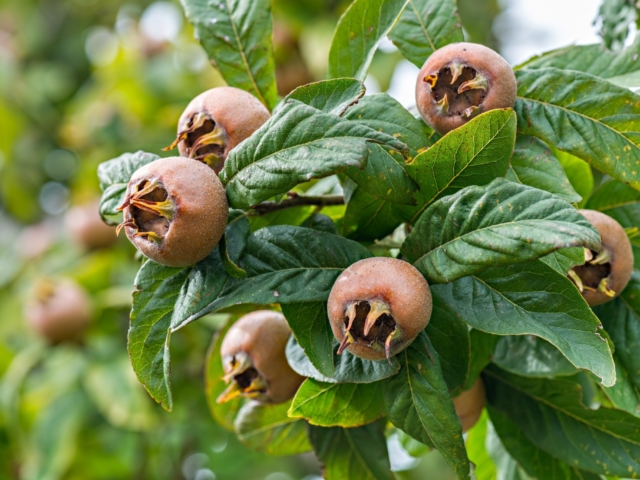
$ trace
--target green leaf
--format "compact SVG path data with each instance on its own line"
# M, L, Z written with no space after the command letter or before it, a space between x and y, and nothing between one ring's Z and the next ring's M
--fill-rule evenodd
M524 63L516 68L536 69L550 67L587 73L607 80L619 86L628 88L640 86L640 62L636 61L640 53L640 37L637 37L631 45L621 51L613 52L600 44L584 45L574 45L547 52Z
M488 424L488 416L486 410L483 410L481 417L476 424L468 433L466 444L468 454L470 461L474 463L475 467L476 480L496 480L496 467L488 452L485 444L485 440L487 436Z
M471 352L469 364L469 371L464 390L470 389L480 375L482 371L492 360L494 351L500 337L496 335L490 334L474 328L470 331L469 335L471 344ZM436 297L434 294L434 302Z
M314 229L324 232L333 234L338 235L337 227L333 220L327 215L322 214L318 213L314 213L301 224L302 227Z
M384 405L382 393L382 383L378 382L366 384L344 383L324 383L308 378L299 388L288 412L289 416L293 418L304 418L312 425L327 427L339 426L345 428L356 427L368 424L380 418L385 415Z
M530 377L543 377L568 376L576 374L578 370L568 361L558 349L543 339L532 335L524 335L520 336L504 336L497 342L492 361L502 369L518 375Z
M633 0L605 0L601 3L598 14L598 17L594 20L600 24L600 35L605 46L613 51L622 48L630 32L630 26L635 26L638 5Z
M297 342L313 365L322 375L329 377L334 376L333 351L333 344L334 336L330 327L325 302L315 302L313 303L294 303L281 305L282 311L289 324Z
M354 77L360 80L364 80L378 44L387 34L395 23L407 0L354 0L339 20L333 37L329 54L328 74L329 78L344 77Z
M504 447L491 422L487 422L487 428L485 441L487 452L494 464L497 473L496 480L531 480L529 476L523 470L510 455Z
M484 185L498 177L503 177L507 170L515 142L516 117L511 109L486 111L463 126L448 133L431 147L408 163L406 167L408 174L419 184L420 192L416 197L424 209L433 201L446 195L450 195L469 185Z
M386 408L389 419L394 425L422 443L436 447L459 478L466 478L469 474L470 465L464 445L461 426L457 416L440 366L439 358L425 334L421 334L410 346L399 354L402 366L400 372L388 380L384 394Z
M464 41L460 18L458 14L455 0L409 0L397 23L389 35L390 38L404 56L406 58L420 68L425 61L434 51L451 43Z
M246 209L276 195L285 193L298 184L337 173L349 167L364 168L368 154L367 142L372 141L386 144L401 151L406 150L406 145L390 136L367 127L318 110L295 100L290 99L254 134L230 152L220 176L226 188L230 204L235 208Z
M231 210L228 223L223 236L220 242L220 253L225 271L230 275L236 278L246 278L247 273L237 265L246 247L246 243L250 230L250 225L248 220L241 211Z
M614 353L614 359L616 367L616 384L611 387L602 387L604 393L611 403L615 407L628 412L636 416L640 417L640 393L631 380L629 372L623 367Z
M640 160L640 137L634 132L640 119L640 98L628 90L588 74L551 68L517 71L518 95L515 108L518 115L518 132L536 136L547 143L589 162L593 167L640 190L640 171L638 167Z
M337 355L338 343L334 341L333 352L333 361L335 366L334 375L330 377L322 375L314 366L293 336L287 344L286 351L287 359L292 369L301 375L325 383L354 383L363 384L372 383L395 375L400 370L400 365L396 357L392 357L391 366L386 360L378 361L364 360L345 350L341 355Z
M327 480L390 480L395 477L391 473L386 441L382 428L378 422L374 422L365 426L345 429L338 427L327 428L314 426L309 426L309 438L317 457L323 464L323 477Z
M121 212L116 209L123 204L126 191L129 181L134 172L145 165L160 158L158 155L140 151L133 153L126 153L114 159L101 163L98 168L97 172L101 189L103 193L100 205L100 214L103 220L111 225L116 225L120 222L116 219L121 217Z
M637 476L640 471L640 418L623 411L602 407L595 410L585 407L582 402L582 389L579 384L566 380L537 379L521 377L506 372L491 366L486 372L487 397L491 407L507 414L534 446L579 469L598 474L627 477Z
M287 412L290 404L284 403L275 405L261 404L255 401L249 401L240 410L234 423L236 433L239 440L248 447L257 451L262 451L270 455L293 455L307 452L311 450L311 446L307 437L307 427L306 422L288 417Z
M195 29L195 35L204 48L213 64L217 68L228 85L250 92L255 96L271 111L277 102L277 93L272 41L272 31L271 2L267 0L181 0L187 18Z
M574 366L590 370L608 386L615 384L615 369L608 344L598 333L600 323L571 281L540 261L489 269L476 276L465 277L449 284L431 286L432 294L441 298L448 307L474 328L497 335L536 335L548 341L561 351Z
M455 194L436 201L424 212L403 244L402 253L426 276L430 283L450 282L464 276L478 273L487 268L537 259L558 249L577 246L587 247L597 251L600 247L600 236L590 223L569 204L558 197L546 192L499 178L484 187L470 186Z
M558 196L569 203L578 203L583 198L575 191L566 175L561 163L554 156L550 149L537 138L520 134L516 140L515 148L511 160L511 164L507 173L507 179L547 191Z
M346 236L355 240L362 241L371 241L383 238L390 234L402 223L402 219L398 217L394 205L384 200L375 198L360 187L357 187L355 191L349 200L347 206L341 227L341 233Z
M640 192L616 180L611 179L604 182L593 191L585 208L600 211L608 215L617 221L624 227L628 228L640 226Z
M540 260L550 266L555 270L565 276L575 265L583 265L585 262L585 255L584 248L580 247L574 247L572 248L566 248L558 250L540 258Z
M298 87L285 98L285 101L289 99L297 100L314 108L337 116L341 116L353 105L357 103L362 98L365 93L366 88L362 82L353 78L340 78L316 82Z

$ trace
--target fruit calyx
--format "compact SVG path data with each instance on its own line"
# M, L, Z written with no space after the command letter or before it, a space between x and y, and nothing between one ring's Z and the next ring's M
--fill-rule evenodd
M403 335L391 313L391 309L385 300L378 298L377 299L352 301L346 305L344 322L345 332L337 353L341 354L351 343L358 343L379 351L384 350L387 361L391 364L391 357L394 353L392 343Z
M266 394L267 388L267 383L263 377L254 366L250 356L245 352L239 352L236 354L223 358L224 369L228 372L222 378L229 386L217 397L216 402L220 404L227 402L240 396L256 399L260 399Z
M117 235L125 227L131 228L135 231L134 236L139 237L144 237L151 241L158 242L164 238L174 217L175 206L166 191L160 183L144 180L138 183L117 210L121 211L130 206L131 211L131 218L122 222L116 229Z
M225 159L224 153L228 143L228 136L225 130L206 112L199 112L188 119L186 126L183 130L180 130L175 140L169 146L164 148L164 152L174 149L180 142L184 142L186 149L187 157L198 160L213 168L221 167Z
M575 267L567 273L570 279L574 282L581 293L587 291L600 292L611 298L615 297L617 292L610 288L610 275L612 270L610 253L605 249L598 253L585 248L585 264Z
M488 81L486 77L468 65L458 62L451 62L437 72L425 76L423 80L431 90L438 114L442 116L451 116L455 115L470 119L482 111L481 105L488 91Z

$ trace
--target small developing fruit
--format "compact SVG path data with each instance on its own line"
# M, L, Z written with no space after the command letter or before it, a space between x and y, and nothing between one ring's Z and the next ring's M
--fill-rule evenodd
M512 108L515 103L517 87L514 72L504 58L490 48L477 44L462 42L450 44L435 51L426 61L419 73L416 85L416 99L417 107L422 117L434 130L443 135L454 129L459 127L481 113L500 108Z
M404 261L392 258L379 257L365 259L355 263L342 272L334 284L330 293L328 303L328 314L334 335L340 343L339 354L346 349L358 357L369 360L390 360L392 356L405 349L427 325L430 319L432 310L432 298L428 283L416 268Z
M224 189L217 175L203 163L180 157L170 157L154 161L138 169L131 178L127 188L125 200L119 209L124 211L124 219L117 230L124 228L129 239L145 256L162 265L177 267L192 265L205 258L216 246L224 233L228 215L228 205Z
M117 239L114 228L106 224L101 220L99 212L99 201L95 201L87 204L75 206L69 209L65 215L65 226L74 241L89 250L102 248L106 248L114 244Z
M229 329L221 345L221 356L225 375L223 379L230 385L217 397L217 403L223 403L239 396L254 399L263 403L281 403L293 397L304 378L292 370L287 361L285 354L285 348L291 332L286 320L282 314L272 311L262 310L253 312L242 317Z
M232 87L225 86L211 89L197 96L190 102L180 118L178 124L178 132L176 140L164 150L171 150L177 145L181 156L195 159L203 162L213 168L216 173L220 172L231 149L250 136L270 118L269 112L261 102L248 92Z
M630 279L634 263L632 247L628 237L624 229L617 221L605 214L594 210L578 210L600 233L602 249L598 253L585 248L585 264L573 268L568 274L580 290L588 305L595 306L608 302L621 293L627 285Z
M77 284L70 280L65 280L53 282L49 280L43 280L36 285L34 297L25 304L25 317L29 325L41 336L51 343L55 344L66 341L74 341L80 339L89 324L91 313L90 301L85 291Z
M470 389L463 392L453 399L454 407L457 415L461 423L463 433L467 432L476 424L482 413L486 400L485 389L481 378L478 378Z

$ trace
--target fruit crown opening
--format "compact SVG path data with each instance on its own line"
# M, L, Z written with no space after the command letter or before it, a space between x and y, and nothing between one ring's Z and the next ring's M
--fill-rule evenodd
M488 93L488 82L485 76L478 72L474 68L462 63L452 62L433 74L427 75L423 80L431 90L436 107L441 116L462 116L466 118L471 118L480 113L482 104Z

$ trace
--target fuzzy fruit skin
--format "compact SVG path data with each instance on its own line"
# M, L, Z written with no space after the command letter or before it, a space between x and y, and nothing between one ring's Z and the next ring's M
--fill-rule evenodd
M267 382L267 389L265 397L266 403L281 403L293 397L305 378L293 371L287 361L285 354L285 348L291 333L289 326L284 316L276 311L260 310L248 314L240 318L228 331L221 345L221 354L226 374L228 372L227 365L224 361L225 357L233 356L241 352L247 353L250 357L254 367Z
M585 209L578 211L597 229L601 236L602 249L608 252L610 256L611 271L609 277L609 286L615 293L616 297L622 292L629 282L633 270L634 260L631 244L627 235L624 229L617 221L605 214L598 211ZM582 294L589 306L595 306L603 304L613 299L602 292L585 290Z
M135 236L135 228L125 226L127 237L145 256L160 264L175 267L190 266L205 258L219 242L226 226L228 214L228 205L224 188L218 177L208 166L195 160L179 157L169 157L154 161L138 169L132 176L127 189L127 196L131 193L134 187L145 180L151 182L157 182L163 186L174 205L174 216L166 233L159 243L143 236ZM125 222L133 220L133 207L129 205L123 209Z
M25 318L32 329L52 344L68 341L73 341L81 338L89 324L91 316L91 306L87 293L75 282L68 280L63 280L51 285L51 292L42 299L33 299L25 305Z
M269 119L270 113L262 103L250 93L234 87L223 86L208 90L195 97L188 105L180 117L178 124L178 132L185 130L190 119L201 112L207 112L217 124L223 128L227 136L227 142L222 157L226 159L231 149L250 136ZM184 140L178 143L180 156L188 157L187 147ZM213 169L218 173L222 169L223 164Z
M453 399L454 407L457 415L462 425L463 434L471 429L477 422L481 415L486 402L486 396L485 389L482 379L478 378L470 389L463 392Z
M115 228L105 224L100 218L99 209L99 201L94 201L87 204L75 206L69 209L65 215L64 222L67 230L75 241L86 249L91 250L95 249L106 248L114 244L117 239Z
M503 57L491 49L482 45L464 42L450 44L437 50L428 58L420 71L416 84L416 101L417 107L422 117L434 130L443 135L461 126L471 119L455 114L447 116L441 116L437 111L431 88L423 79L428 75L435 74L448 65L455 61L469 66L485 77L488 82L488 89L485 97L480 105L479 113L483 113L493 109L508 108L513 108L516 98L517 88L515 76L512 69Z
M355 301L368 301L381 298L389 305L392 315L397 324L404 332L403 343L398 346L396 353L406 348L427 325L430 319L432 310L432 298L428 283L416 268L404 261L393 258L381 257L374 257L358 261L343 271L334 284L328 298L328 314L332 330L337 340L342 343L345 333L345 311L349 303ZM376 350L364 344L353 343L345 348L354 355L367 360L385 360L385 352Z

